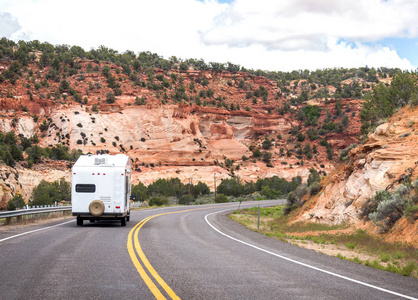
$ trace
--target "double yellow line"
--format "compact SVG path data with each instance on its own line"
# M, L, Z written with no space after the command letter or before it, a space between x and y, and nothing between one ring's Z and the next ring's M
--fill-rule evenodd
M165 282L158 274L149 262L144 253L139 243L138 237L138 233L145 223L154 218L159 216L169 214L176 213L178 212L171 212L169 213L164 213L151 216L144 219L134 226L128 235L127 248L132 261L141 277L142 277L144 281L156 298L157 299L166 299L159 289L147 273L135 254L135 249L143 264L147 269L152 276L172 299L180 299L175 293ZM131 240L133 235L133 241Z
M154 279L172 299L180 299L175 293L165 282L158 274L152 266L146 257L140 245L138 238L138 234L140 229L150 220L156 217L164 215L187 212L197 210L209 209L214 207L206 207L202 208L198 208L179 211L163 213L150 216L142 220L132 228L128 235L127 248L132 261L140 275L153 294L157 299L167 299L162 293L153 280L148 274L149 273ZM224 206L219 206L218 208L230 207L235 205L226 205ZM137 257L136 252L138 255ZM145 267L147 270L146 272Z

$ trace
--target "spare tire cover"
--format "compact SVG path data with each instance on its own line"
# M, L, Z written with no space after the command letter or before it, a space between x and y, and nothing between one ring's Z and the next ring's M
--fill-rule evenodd
M99 200L95 200L91 202L89 206L89 212L94 216L99 216L103 214L105 207L103 202Z

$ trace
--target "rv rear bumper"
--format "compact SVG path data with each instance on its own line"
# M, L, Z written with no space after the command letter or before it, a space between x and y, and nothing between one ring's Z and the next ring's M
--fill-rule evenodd
M105 219L109 220L116 219L116 220L129 215L129 212L113 213L103 213L102 215L98 216L93 216L92 214L88 213L77 212L73 212L72 215L87 220L96 220Z

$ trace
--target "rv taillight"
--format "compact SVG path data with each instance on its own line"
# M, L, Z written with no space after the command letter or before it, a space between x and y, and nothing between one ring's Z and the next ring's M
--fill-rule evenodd
M121 175L123 176L125 174L122 173Z
M104 172L103 175L106 175Z
M76 173L72 173L75 175L76 175Z
M100 175L100 173L97 174Z
M120 206L116 206L116 209L120 209Z

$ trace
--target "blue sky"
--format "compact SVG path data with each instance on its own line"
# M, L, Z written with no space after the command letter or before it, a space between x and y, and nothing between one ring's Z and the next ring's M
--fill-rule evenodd
M418 66L418 39L417 37L413 38L398 38L394 37L396 38L386 38L378 42L388 47L395 49L400 57L403 58L408 59L411 63L412 65L417 66Z
M248 68L277 71L287 71L303 69L317 69L339 67L394 67L416 71L418 64L418 20L416 16L418 1L412 0L250 0L121 0L117 2L108 0L18 0L10 1L0 0L0 36L15 40L37 40L54 44L78 45L88 50L104 45L122 53L128 49L135 52L150 51L167 58L174 56L184 59L191 58L203 59L207 62L231 62Z

